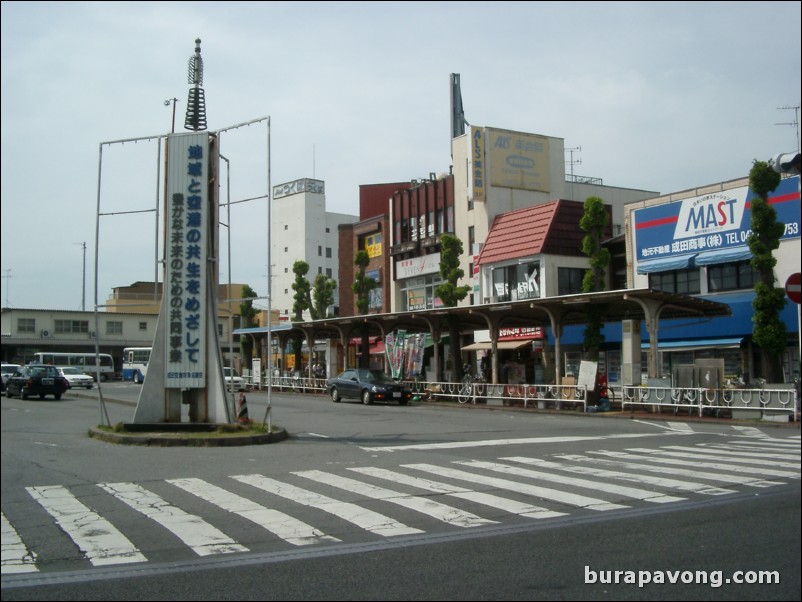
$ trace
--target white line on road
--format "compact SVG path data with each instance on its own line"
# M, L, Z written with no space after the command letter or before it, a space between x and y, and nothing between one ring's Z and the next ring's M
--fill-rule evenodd
M38 572L36 564L36 554L30 551L21 539L16 531L9 522L4 514L0 514L2 520L2 524L0 570L2 574Z
M30 495L55 519L57 524L73 541L92 564L96 566L124 563L143 562L147 560L133 544L110 523L79 501L63 486L26 487Z
M239 545L222 532L199 517L189 514L167 502L157 495L133 483L102 483L97 485L135 510L155 521L170 531L200 556L249 551L246 547Z

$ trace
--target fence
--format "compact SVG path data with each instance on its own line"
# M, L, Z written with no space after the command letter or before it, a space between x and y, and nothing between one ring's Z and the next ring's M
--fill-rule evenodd
M799 410L798 392L795 388L753 389L742 389L726 388L720 389L626 386L610 387L621 401L622 409L648 408L659 411L663 408L669 408L676 414L681 413L718 416L727 413L734 418L762 418L774 415L786 415L794 416Z

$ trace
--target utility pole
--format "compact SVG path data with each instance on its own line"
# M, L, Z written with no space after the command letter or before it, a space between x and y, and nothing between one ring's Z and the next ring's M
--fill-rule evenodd
M83 253L83 260L82 283L82 292L81 311L85 311L85 297L86 265L86 242L77 242L73 244L82 245Z
M3 277L6 281L6 300L5 307L10 308L9 296L10 278L13 278L10 274L12 268L7 268Z
M171 133L175 133L175 120L176 104L178 101L177 97L176 98L168 99L163 102L165 106L173 105L172 114L172 126Z

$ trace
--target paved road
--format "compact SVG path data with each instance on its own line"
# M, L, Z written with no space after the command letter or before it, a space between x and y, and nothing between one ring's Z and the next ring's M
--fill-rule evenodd
M548 598L556 584L572 592L566 599L600 599L600 590L589 587L586 567L725 571L770 569L781 571L785 582L748 593L754 599L780 599L799 586L799 511L800 442L798 429L673 421L652 423L585 416L553 416L457 407L332 404L326 397L275 394L270 412L292 435L286 443L240 449L168 449L108 445L85 437L87 425L99 421L99 407L92 395L70 395L62 402L3 400L3 599L43 599L54 594L95 599L165 599L178 581L195 594L183 597L202 600L212 584L191 574L201 567L223 584L230 568L243 576L288 570L284 563L296 565L313 579L323 579L311 597L305 583L280 582L270 595L250 582L239 584L240 599L310 599L335 590L348 599L394 599L392 583L410 599L455 598L469 582L475 599L526 599L533 590ZM684 599L690 592L740 597L746 587L680 584L673 588L615 588L620 599ZM533 582L528 590L500 561L514 556L516 566L531 555L539 567L555 566L554 583ZM109 597L108 584L144 576L165 586L157 592L137 581L138 596ZM429 578L404 588L397 580L401 559ZM112 421L131 419L131 403L108 403ZM364 581L364 566L385 576L388 591ZM248 400L257 416L266 410L264 394L251 393ZM438 581L430 572L429 555L450 571ZM787 549L768 552L755 556L754 544L767 548L785 538ZM323 578L334 565L341 569L335 583ZM476 596L486 582L496 584L492 594ZM132 390L122 384L113 390L117 399ZM742 538L760 527L747 546ZM700 549L708 549L709 559L702 563ZM348 558L362 555L354 568ZM458 567L471 568L468 579Z

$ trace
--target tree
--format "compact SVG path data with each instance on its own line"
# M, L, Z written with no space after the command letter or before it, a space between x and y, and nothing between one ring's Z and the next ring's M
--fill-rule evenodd
M446 307L456 307L467 295L472 288L468 285L458 286L458 281L464 277L464 271L460 267L460 258L463 253L463 244L459 238L445 232L440 238L441 246L440 275L443 282L435 288L434 292ZM464 376L459 347L460 327L458 319L454 316L446 317L449 333L452 365L458 381Z
M780 239L784 232L784 224L777 221L776 210L768 204L768 194L777 188L782 177L770 167L767 162L755 160L749 174L749 183L754 196L751 202L751 233L747 241L749 248L752 253L751 266L760 273L760 280L755 286L755 296L753 300L753 340L761 348L761 366L763 378L770 382L782 382L781 358L787 344L787 331L785 325L780 318L780 313L785 306L786 300L784 289L775 286L776 279L774 273L776 260L772 252L779 247Z
M254 309L252 300L258 296L252 288L247 285L243 285L241 293L242 300L239 306L240 319L242 328L248 328L254 326L256 314L259 313ZM240 336L240 350L244 366L251 366L253 357L253 348L249 335Z
M302 260L294 261L293 268L293 272L295 275L295 280L292 285L292 289L296 292L294 294L293 312L295 321L299 322L303 321L303 312L311 308L310 284L306 277L309 270L309 264ZM295 371L300 371L302 367L302 336L300 332L293 337L293 344L294 366Z
M376 286L376 282L373 278L367 277L365 272L370 260L369 255L366 250L359 250L356 255L354 262L357 269L354 282L352 284L352 290L356 296L355 300L358 312L363 315L368 313L370 297L370 293ZM369 368L369 346L367 325L362 330L362 342L361 367L365 368Z
M334 291L338 285L336 281L322 274L318 274L315 279L312 288L311 296L310 313L313 320L322 319L326 317L328 308L334 304Z
M593 196L587 198L584 204L584 214L580 221L580 227L586 234L582 241L582 252L590 258L590 268L586 271L582 284L582 291L587 293L605 290L607 268L610 264L611 258L609 250L601 245L606 233L609 217L602 198ZM587 318L584 334L584 346L588 354L589 359L598 360L599 349L604 339L601 329L603 324L604 306L592 304L587 311Z
M309 264L302 260L294 261L293 268L293 272L295 275L295 280L292 285L292 289L295 291L294 296L293 313L296 321L303 321L303 312L311 308L310 284L306 277L309 270Z

